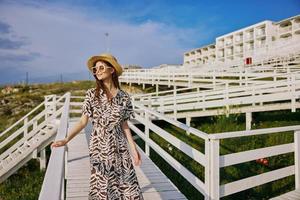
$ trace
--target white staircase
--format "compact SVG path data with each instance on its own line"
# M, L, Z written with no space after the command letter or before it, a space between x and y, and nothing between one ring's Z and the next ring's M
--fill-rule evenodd
M14 173L21 167L33 158L40 159L40 163L41 169L46 167L45 148L47 146L52 142L56 134L59 123L59 119L55 119L62 113L62 107L57 110L56 95L46 96L45 101L35 108L29 113L6 130L0 134L0 138L6 137L0 144L0 151L2 152L0 155L0 183L7 179L11 175ZM42 109L43 110L34 116L35 113ZM38 158L37 154L40 152L39 158ZM21 127L18 130L17 127ZM16 128L17 130L13 132ZM63 97L59 98L62 99Z

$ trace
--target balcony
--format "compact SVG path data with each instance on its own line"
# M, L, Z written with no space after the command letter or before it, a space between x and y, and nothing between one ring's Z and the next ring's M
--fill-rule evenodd
M253 40L253 36L254 36L253 32L248 32L246 35L246 41Z
M266 34L265 29L258 29L256 33L256 38L264 37Z
M235 54L239 54L243 52L243 48L241 47L235 49Z
M217 42L217 48L224 48L224 40L220 40L218 41Z
M292 26L290 24L289 26L281 27L279 27L279 32L280 34L284 34L291 31L292 30Z
M233 44L232 39L226 41L226 46L231 46Z
M293 26L293 30L298 33L299 31L300 33L300 22L296 22L298 23L294 23Z
M224 52L223 51L218 53L218 57L221 57L219 58L224 57Z
M233 49L226 51L226 56L232 56L233 54L233 50L231 50Z
M266 47L266 44L264 43L260 43L262 44L258 44L257 43L256 48L262 48Z
M248 45L246 45L246 51L252 51L254 48L254 43L248 43Z
M235 37L235 44L239 44L243 42L242 36L239 36Z
M250 48L246 48L246 51L253 51L255 49L252 47L248 47Z

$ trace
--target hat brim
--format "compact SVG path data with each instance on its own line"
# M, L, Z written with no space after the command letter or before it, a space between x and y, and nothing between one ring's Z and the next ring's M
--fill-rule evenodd
M99 55L101 56L94 56L90 57L87 63L87 65L90 71L92 71L92 67L94 67L97 61L105 61L109 63L113 66L116 71L117 75L120 76L122 74L123 70L120 64L113 59L109 58L110 57L103 56Z

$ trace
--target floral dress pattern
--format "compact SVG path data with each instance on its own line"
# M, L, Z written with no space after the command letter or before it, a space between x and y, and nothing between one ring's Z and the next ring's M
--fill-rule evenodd
M89 147L90 164L91 174L90 181L89 200L139 200L143 200L141 189L139 185L133 163L131 159L130 152L128 147L127 140L121 125L123 121L135 118L131 98L128 93L120 89L116 95L112 100L112 103L109 102L104 91L100 88L99 100L94 98L96 90L95 87L87 90L82 109L82 113L88 116L92 123L93 127L90 138Z

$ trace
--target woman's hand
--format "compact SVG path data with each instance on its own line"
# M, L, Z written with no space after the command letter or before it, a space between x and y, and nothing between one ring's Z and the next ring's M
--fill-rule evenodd
M137 166L141 165L142 162L140 154L137 150L135 150L133 151L134 165Z
M65 138L66 139L56 141L51 144L51 148L54 147L58 147L63 146L68 143L67 139Z

